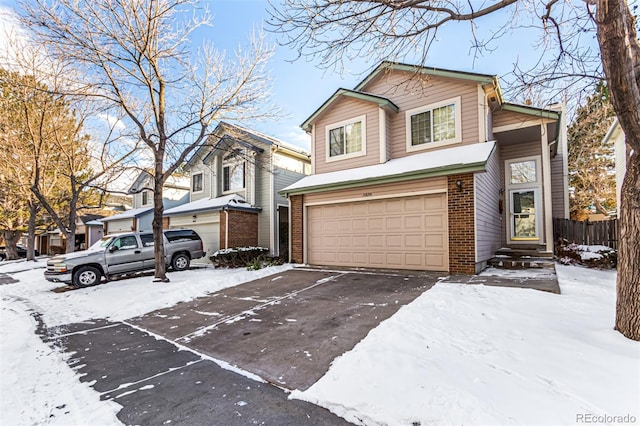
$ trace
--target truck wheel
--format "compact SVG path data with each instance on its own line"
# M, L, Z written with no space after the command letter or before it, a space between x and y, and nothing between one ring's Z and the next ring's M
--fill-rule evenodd
M96 268L92 266L83 266L76 271L73 275L73 284L79 287L84 287L94 285L100 282L101 276L101 272Z
M182 271L188 269L190 264L190 259L186 254L182 253L181 253L179 254L178 254L173 257L171 265L172 265L172 269L176 271Z

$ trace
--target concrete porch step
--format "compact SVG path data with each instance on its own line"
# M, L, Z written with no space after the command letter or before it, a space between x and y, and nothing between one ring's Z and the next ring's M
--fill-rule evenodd
M542 258L553 259L553 252L542 249L523 249L501 248L495 252L496 257L526 258Z
M488 265L495 268L514 269L540 268L555 269L554 262L551 257L510 257L501 255L489 259Z

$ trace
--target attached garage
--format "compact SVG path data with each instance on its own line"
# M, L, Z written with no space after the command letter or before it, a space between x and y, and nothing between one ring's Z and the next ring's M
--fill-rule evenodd
M220 212L200 212L196 214L176 215L170 217L169 228L186 228L193 229L202 238L205 253L204 257L193 262L208 262L209 257L220 248Z
M338 202L307 206L305 220L307 228L307 263L318 265L445 271L449 270L448 242L447 197L446 192L353 202Z

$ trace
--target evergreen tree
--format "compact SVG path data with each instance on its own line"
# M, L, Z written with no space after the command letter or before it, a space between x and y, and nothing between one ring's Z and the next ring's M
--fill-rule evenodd
M575 118L568 130L568 150L569 184L572 191L570 199L570 212L572 220L584 220L592 213L599 213L607 215L616 208L615 165L614 147L612 143L603 144L603 140L615 116L615 112L610 102L608 88L603 82L596 86L596 92L587 99L587 103L579 108Z

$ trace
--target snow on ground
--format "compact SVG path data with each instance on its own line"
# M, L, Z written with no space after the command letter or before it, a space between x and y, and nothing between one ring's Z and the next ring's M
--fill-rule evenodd
M369 425L439 425L580 424L579 415L635 416L636 422L640 421L640 343L629 341L612 329L615 312L615 273L572 266L557 266L562 295L524 289L457 284L438 284L372 331L354 349L335 360L329 372L306 392L293 392L293 397L317 403L352 421ZM2 326L0 330L0 424L15 425L46 424L115 424L118 404L99 400L98 395L64 362L64 355L42 343L34 333L36 324L29 310L41 312L48 326L97 318L121 320L290 268L285 266L254 271L201 269L169 274L171 283L152 283L152 276L121 280L93 287L57 293L50 290L64 286L45 281L42 268L10 274L21 282L0 286ZM42 267L43 261L0 264L0 273ZM490 271L486 273L508 276L505 272Z
M66 285L46 281L43 275L46 259L35 262L18 261L0 263L0 274L21 271L10 275L20 282L0 286L1 307L0 350L0 425L107 425L120 423L115 415L121 408L115 402L100 401L99 394L86 383L81 383L78 376L65 362L65 355L42 342L35 334L36 322L31 313L35 311L41 313L46 324L52 326L98 318L121 320L189 300L235 285L289 269L289 265L267 268L257 271L242 269L198 269L168 274L171 283L153 283L150 276L115 281L92 287L57 293L50 291Z
M603 271L571 266L557 266L562 295L524 289L455 284L438 284L375 329L351 351L336 359L326 375L305 392L293 392L292 397L316 403L358 424L420 425L573 425L586 422L587 415L634 416L636 422L640 420L640 343L628 340L613 330L615 311L615 271Z
M86 383L81 383L76 373L65 363L63 354L50 348L35 334L36 322L25 305L19 301L13 300L9 303L3 299L1 312L2 326L0 330L1 349L0 354L0 423L4 425L98 425L119 424L116 414L121 408L118 403L100 400L99 394Z

